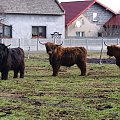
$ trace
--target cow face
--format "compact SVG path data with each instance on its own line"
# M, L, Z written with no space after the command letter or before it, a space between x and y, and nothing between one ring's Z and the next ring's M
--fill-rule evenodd
M59 45L55 44L51 42L43 43L39 41L40 44L45 45L46 49L46 52L50 55L52 55L57 47L62 45L63 43L63 42Z
M116 45L110 45L112 46L107 46L107 55L112 56L110 57L114 56L117 57L119 54L119 47Z
M47 42L45 45L46 48L46 52L50 55L52 55L58 47L62 45L63 43L62 41L62 43L58 45L59 44L50 43L52 42Z
M116 58L116 65L119 66L120 69L120 58Z
M114 51L114 48L113 50L112 46L108 46L107 49L107 55L111 56L111 57L115 55L113 55Z
M48 42L45 44L46 50L46 52L50 55L52 55L55 50L55 49L59 46L53 43Z
M2 63L3 59L3 57L7 55L8 48L6 47L8 46L3 45L5 44L0 43L0 65Z

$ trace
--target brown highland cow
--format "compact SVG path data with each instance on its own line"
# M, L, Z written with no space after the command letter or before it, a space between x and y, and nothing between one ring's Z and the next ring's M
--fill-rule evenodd
M45 45L46 49L46 53L47 52L49 56L49 60L53 70L53 74L51 75L56 76L58 75L58 72L60 68L60 66L65 66L69 67L75 65L73 64L77 64L77 65L81 71L81 75L84 76L86 75L86 62L87 52L85 48L83 47L64 47L60 46L63 44L59 45L49 42L45 43L41 43L41 42L39 43Z
M107 45L104 41L104 43L107 47L107 55L111 56L110 57L114 56L116 59L116 65L120 67L120 46L118 45Z

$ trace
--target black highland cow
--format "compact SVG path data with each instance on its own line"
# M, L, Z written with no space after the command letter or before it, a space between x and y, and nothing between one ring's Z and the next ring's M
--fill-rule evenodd
M58 73L60 66L65 66L69 67L75 65L73 64L77 64L77 65L81 71L81 75L84 76L86 75L86 64L87 52L85 48L83 47L64 47L60 46L63 44L59 45L49 42L45 43L41 43L41 42L39 43L45 45L46 49L46 53L47 52L49 56L49 60L51 65L53 69L53 76L57 76L58 74Z
M1 79L4 80L8 79L8 74L9 70L13 70L14 72L14 77L12 78L17 78L18 76L19 71L20 73L20 78L24 78L24 71L25 67L24 60L24 53L23 49L19 48L21 47L15 48L11 48L11 49L4 45L5 44L0 43L0 65Z

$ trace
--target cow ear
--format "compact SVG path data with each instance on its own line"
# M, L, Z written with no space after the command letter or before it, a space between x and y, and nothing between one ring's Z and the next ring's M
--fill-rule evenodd
M12 44L6 46L5 45L4 50L8 49L8 47Z
M4 52L7 48L7 46L4 46L3 50L4 48Z
M55 45L57 47L60 45Z
M12 45L10 44L8 45L6 46L8 47Z

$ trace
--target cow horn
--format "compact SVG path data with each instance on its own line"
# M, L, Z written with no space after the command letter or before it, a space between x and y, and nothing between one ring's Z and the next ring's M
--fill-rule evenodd
M63 45L63 40L62 43L59 45Z
M10 44L8 45L6 46L8 47L12 45Z
M104 45L108 46L110 45L107 45L105 41L104 40Z
M39 41L40 44L45 45L47 43L43 43Z

